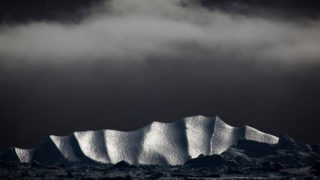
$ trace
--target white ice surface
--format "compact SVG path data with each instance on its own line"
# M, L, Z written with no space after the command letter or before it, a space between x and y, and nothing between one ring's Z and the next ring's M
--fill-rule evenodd
M79 144L80 148L84 155L93 160L98 162L105 163L109 163L110 161L106 147L105 140L104 131L100 130L101 131L89 131L75 132L74 135L76 138Z
M33 150L34 149L27 149L15 148L15 151L20 161L20 162L25 163L27 163L31 161L32 160Z
M77 156L74 150L76 150L75 149L72 142L72 136L57 136L51 135L50 138L54 143L59 151L60 151L64 158L68 160L73 162L80 161L80 160ZM47 155L50 156L50 154Z
M220 154L226 150L240 139L246 139L265 143L274 144L278 143L278 138L272 135L264 133L248 126L238 128L230 126L225 123L218 117L193 116L184 118L178 121L171 123L154 122L147 126L135 131L127 132L112 130L89 131L75 132L68 136L55 136L51 135L48 140L33 149L23 149L15 148L15 152L20 162L29 162L34 159L38 161L54 161L57 156L72 162L93 161L104 163L116 163L123 160L133 164L149 164L172 165L179 165L184 163L191 158L195 158L201 154L207 155Z

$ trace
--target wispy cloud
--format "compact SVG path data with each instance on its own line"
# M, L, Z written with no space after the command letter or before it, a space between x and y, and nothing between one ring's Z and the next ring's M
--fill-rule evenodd
M196 4L192 4L183 7L178 0L155 1L151 0L117 0L107 4L104 13L94 14L79 24L64 24L48 22L37 22L12 26L2 26L0 33L0 55L5 62L14 59L19 61L38 62L56 61L60 62L71 61L91 61L96 59L113 60L143 60L149 57L192 58L208 58L217 59L222 57L227 58L233 58L238 61L248 60L301 61L312 61L320 59L320 26L318 20L306 23L296 23L288 21L229 14L217 11L210 11Z

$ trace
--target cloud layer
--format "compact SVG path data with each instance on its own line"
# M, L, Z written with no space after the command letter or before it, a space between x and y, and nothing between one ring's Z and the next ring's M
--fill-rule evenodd
M94 14L78 24L64 24L49 22L37 22L12 26L2 26L0 33L0 56L4 59L17 59L22 61L39 62L54 61L58 62L73 61L91 61L95 59L114 60L143 60L149 57L178 58L227 58L232 58L240 60L248 60L305 61L312 61L320 59L320 26L318 21L310 21L302 23L296 23L289 21L229 14L217 11L210 11L197 4L189 2L184 2L184 6L177 0L154 1L150 0L118 0L106 3L105 11Z

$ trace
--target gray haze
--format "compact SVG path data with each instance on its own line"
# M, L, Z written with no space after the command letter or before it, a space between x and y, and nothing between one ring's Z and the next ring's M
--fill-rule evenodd
M248 124L261 130L279 135L288 134L300 140L310 142L320 140L319 127L320 83L320 25L317 19L306 19L295 22L289 19L279 19L269 16L255 16L235 14L217 10L211 11L196 3L186 1L183 6L179 0L117 0L106 3L104 7L94 8L91 15L80 22L71 24L45 21L10 25L0 25L0 71L2 120L4 125L0 130L1 148L16 145L24 147L30 147L50 134L64 135L75 130L114 128L122 130L131 130L142 126L154 120L163 121L172 121L185 116L200 114L209 115L220 115L222 119L233 125Z
M250 17L228 14L216 11L212 12L196 4L185 7L180 6L179 1L173 0L156 1L150 0L118 0L106 4L108 12L93 15L80 24L64 24L45 22L38 22L6 27L1 27L0 40L0 54L5 58L36 63L50 61L60 62L77 61L91 61L97 59L103 59L107 61L111 59L130 61L137 60L143 60L150 56L156 56L182 58L188 57L193 58L202 58L206 56L227 57L235 53L238 60L256 59L258 61L266 60L271 61L275 60L292 62L297 61L311 61L318 60L320 56L319 35L320 26L318 21L313 21L302 23L295 23L290 21Z

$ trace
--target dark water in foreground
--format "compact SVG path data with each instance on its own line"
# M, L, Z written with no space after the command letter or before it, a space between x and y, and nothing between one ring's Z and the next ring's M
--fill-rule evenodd
M89 164L72 164L68 163L52 164L42 165L35 162L29 164L8 164L0 163L0 179L319 179L320 176L308 175L307 174L301 175L294 175L284 172L273 172L260 170L254 171L254 170L239 172L223 172L215 170L211 168L202 168L179 166L132 166L123 162L115 165ZM308 171L308 168L300 169L300 171Z

